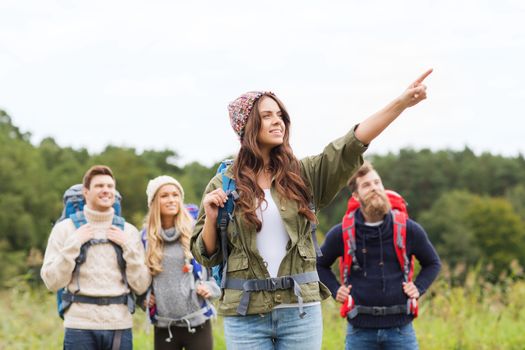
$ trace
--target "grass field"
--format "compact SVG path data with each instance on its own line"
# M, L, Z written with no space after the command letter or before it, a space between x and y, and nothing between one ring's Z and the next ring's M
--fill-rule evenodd
M468 273L463 286L453 287L445 270L429 293L420 301L420 316L414 323L421 349L513 349L520 350L525 349L525 281L505 276L494 284L486 283L476 271ZM56 314L55 295L41 288L30 288L22 281L11 288L0 292L1 301L0 312L2 316L0 332L0 350L42 349L61 349L63 336L62 321ZM345 334L345 321L338 316L338 307L331 299L323 302L323 318L324 324L323 349L343 349ZM139 310L136 314L134 328L134 348L141 350L153 349L153 332L143 312ZM221 318L213 322L215 349L225 349Z

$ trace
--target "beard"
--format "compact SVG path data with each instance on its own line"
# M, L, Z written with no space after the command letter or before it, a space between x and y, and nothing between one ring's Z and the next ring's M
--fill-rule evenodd
M364 197L360 199L361 208L366 219L371 222L375 222L383 220L384 216L389 212L391 208L389 200L384 192L379 192L373 191L369 193Z

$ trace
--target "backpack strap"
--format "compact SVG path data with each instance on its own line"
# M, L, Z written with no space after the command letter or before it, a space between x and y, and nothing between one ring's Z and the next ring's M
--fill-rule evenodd
M349 284L349 278L352 268L356 270L361 268L360 267L356 257L356 243L355 220L355 215L356 209L353 208L347 212L343 218L342 225L343 254L340 258L339 264L340 272L340 280L343 285L348 286ZM352 310L355 304L352 296L350 294L346 301L340 306L340 314L342 317L346 317L349 311Z
M79 276L79 271L80 265L84 263L86 259L87 250L90 245L89 241L81 245L79 254L75 260L75 266L72 273L72 277L76 282L77 288L75 294L80 291ZM78 229L85 224L87 224L87 220L83 212L84 211L78 211L68 217L72 220L72 221L77 230Z
M316 237L317 224L314 220L310 221L311 231L312 242L313 242L317 257L322 257L323 255L318 243L317 236ZM315 216L315 205L312 200L309 204L309 208Z
M141 241L145 250L147 249L147 229L145 228L143 228L140 233L141 239Z
M86 224L87 224L87 219L86 219L84 214L83 211L77 211L69 216L69 217L73 222L73 223L77 229Z
M406 241L407 221L408 217L406 213L398 210L392 210L394 241L394 247L396 254L403 276L404 282L412 282L414 271L414 257L413 255L409 258L407 254ZM408 298L406 307L407 314L411 314L416 318L418 314L418 301L414 298Z
M355 220L355 210L345 214L343 219L342 226L342 236L344 249L343 251L343 255L340 260L340 273L341 281L347 287L349 283L348 279L351 273L352 265L354 270L358 270L360 267L356 257L356 243Z
M127 304L127 300L128 294L124 294L119 296L109 297L94 297L75 294L71 293L67 291L62 294L62 300L71 303L76 302L80 303L84 303L98 305L122 304Z
M347 318L351 319L355 318L358 314L364 314L376 316L381 316L401 314L411 314L408 304L406 305L379 306L371 306L355 305L348 313Z
M123 252L122 247L110 241L107 242L111 243L114 248L116 254L117 260L121 273L124 284L129 288L129 284L127 279L126 270L126 262L124 258L123 257ZM113 216L112 225L113 225L119 228L123 231L124 231L125 225L125 220L124 218L120 216L115 215Z
M192 270L193 276L195 281L199 281L203 279L202 273L203 269L202 265L200 265L193 257L190 261L190 262L192 266Z
M294 293L298 300L300 317L303 318L306 314L303 309L303 297L302 299L300 284L310 283L319 281L319 277L317 271L311 271L293 275L262 279L252 279L248 280L242 279L228 279L225 284L225 288L238 290L242 290L243 292L239 305L237 309L237 313L244 316L246 315L250 298L251 292L256 291L273 291L293 288Z
M121 272L122 280L126 287L131 291L128 281L126 272L126 268L127 264L123 256L123 251L122 247L117 244L113 242L109 241L112 245L115 251L117 259L118 264ZM113 225L119 228L123 231L125 230L125 224L126 222L124 218L120 216L115 214L113 217L112 224ZM132 315L135 310L135 297L131 292L127 294L127 303L128 309Z
M129 285L126 273L126 262L123 256L122 248L118 245L106 239L92 239L81 246L79 254L75 260L75 266L71 276L76 282L76 289L73 293L76 297L80 291L79 274L80 266L86 261L87 255L87 250L92 246L97 244L110 243L113 247L115 251L120 271L122 276L122 281L129 290ZM79 211L69 216L77 229L88 223L83 211ZM116 226L122 230L125 228L125 218L115 215L114 214L112 221L112 225ZM64 311L69 307L72 302L82 302L77 299L65 298L64 297L71 293L66 289L61 297L65 304L63 308ZM133 297L130 292L124 296L126 296L126 302L122 302L128 305L129 312L133 314L135 309ZM85 298L101 299L97 297L93 297L81 296ZM99 305L107 305L103 299ZM89 304L93 302L85 302ZM116 302L115 303L120 304L120 302Z
M396 210L392 211L394 242L394 246L396 254L403 276L405 282L409 282L412 281L413 273L413 266L408 258L406 248L406 233L407 217L405 213Z
M231 219L233 219L233 215L235 207L235 202L239 197L236 191L236 185L235 180L226 175L226 171L229 165L233 164L233 160L227 160L222 162L218 170L218 172L222 174L222 188L228 198L224 208L219 208L218 219L218 224L223 261L222 262L222 271L220 271L221 281L221 288L225 288L227 272L227 262L229 253L228 248L227 226Z
M60 298L59 309L59 314L62 319L66 310L70 307L72 303L84 303L97 305L101 305L122 304L127 305L128 309L130 313L134 313L135 307L135 299L131 293L125 294L119 296L111 297L97 297L87 296L76 294L69 292L66 288L62 288L57 295L57 298Z
M112 225L116 226L122 230L124 231L125 227L125 219L122 217L115 214L113 217L112 224Z

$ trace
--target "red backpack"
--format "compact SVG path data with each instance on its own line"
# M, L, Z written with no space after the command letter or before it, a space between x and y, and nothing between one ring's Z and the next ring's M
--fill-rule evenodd
M408 258L406 250L406 224L408 217L406 203L402 196L391 190L384 190L390 202L393 221L394 246L398 262L403 273L405 282L411 282L413 278L414 268L414 255ZM344 253L340 260L340 275L341 281L346 287L349 283L349 278L352 268L353 263L357 266L357 259L355 254L356 248L355 217L356 210L360 207L360 203L352 196L348 202L347 210L343 218L342 225L342 233L344 248ZM340 313L342 317L347 317L350 312L350 318L355 317L359 308L367 313L379 315L387 314L389 307L372 307L356 306L350 294L347 301L341 306ZM406 313L417 317L418 311L417 299L407 299ZM400 313L393 309L391 313ZM368 312L369 308L373 312Z

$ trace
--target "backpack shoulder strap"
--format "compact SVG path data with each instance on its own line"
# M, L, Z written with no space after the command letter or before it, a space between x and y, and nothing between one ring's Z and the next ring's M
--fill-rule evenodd
M79 271L80 265L84 263L86 259L87 251L90 245L89 241L81 245L79 255L75 259L75 266L72 272L72 279L76 280L77 290L76 288L75 294L80 291L79 276ZM69 216L73 223L76 229L77 229L86 224L87 224L87 221L83 211L77 211Z
M406 244L406 240L407 222L408 218L407 214L401 211L397 210L392 211L393 226L394 242L394 246L396 254L400 267L403 272L405 282L408 282L412 281L413 273L413 257L409 258L407 254Z
M128 287L129 287L126 274L126 262L123 256L123 251L121 247L117 244L112 242L110 242L114 248L116 255L118 264L121 272L122 278L127 288ZM124 231L125 227L125 222L126 222L124 218L115 214L112 221L112 225L116 226L122 230Z
M229 166L233 164L233 160L227 160L222 162L217 171L222 177L222 188L227 195L228 199L224 207L219 209L217 223L219 231L221 248L223 258L222 265L222 272L218 274L221 276L221 289L226 285L227 261L229 252L228 251L227 227L229 222L233 217L235 206L235 202L238 198L238 195L236 191L236 185L235 180L226 175L226 171Z
M193 257L190 262L193 268L192 267L192 272L195 280L201 280L203 279L202 270L203 272L203 268Z
M77 229L86 224L87 224L87 221L83 212L84 211L77 211L69 216L69 217L73 222L73 223Z
M122 230L124 230L125 226L125 220L123 217L116 215L113 216L112 225L119 227Z
M316 234L317 229L317 225L316 221L312 220L311 222L310 220L311 232L311 236L313 244L315 249L316 255L318 257L322 257L323 255L321 250L319 246ZM315 205L312 199L309 204L309 209L314 215L315 216L316 215L315 206Z
M340 259L340 273L341 281L344 285L348 285L348 278L350 274L353 261L357 262L355 255L356 248L355 217L355 210L347 213L344 215L342 223L342 232L343 246L344 248L342 257Z
M145 228L143 228L140 232L141 241L143 245L144 249L147 249L147 229Z
M225 160L220 165L217 172L221 174L222 178L222 188L228 197L227 203L223 208L219 208L219 220L224 219L226 220L226 226L233 216L234 208L234 203L238 196L236 190L236 185L235 180L231 178L226 174L226 170L233 164L233 160ZM229 214L223 218L222 217L221 212ZM224 222L218 222L219 227Z
M87 250L91 247L93 241L88 241L81 246L79 256L75 260L75 266L73 272L73 277L77 282L77 290L74 292L77 293L80 289L78 278L79 270L80 266L86 261L87 254ZM125 273L126 267L126 263L123 257L123 252L121 247L114 243L110 242L114 248L116 254L117 260L122 276L124 283L128 286L127 278ZM77 228L87 223L87 221L83 212L84 211L78 211L70 216L74 224ZM124 230L125 224L125 219L120 216L114 215L112 222L112 224L118 227L122 230Z
M408 216L405 212L397 210L393 210L392 213L393 220L394 246L397 258L399 262L403 276L404 282L410 282L413 280L414 268L414 255L408 257L407 253L406 240L407 224ZM408 298L406 307L407 313L417 317L418 315L418 303L417 299L412 299Z

